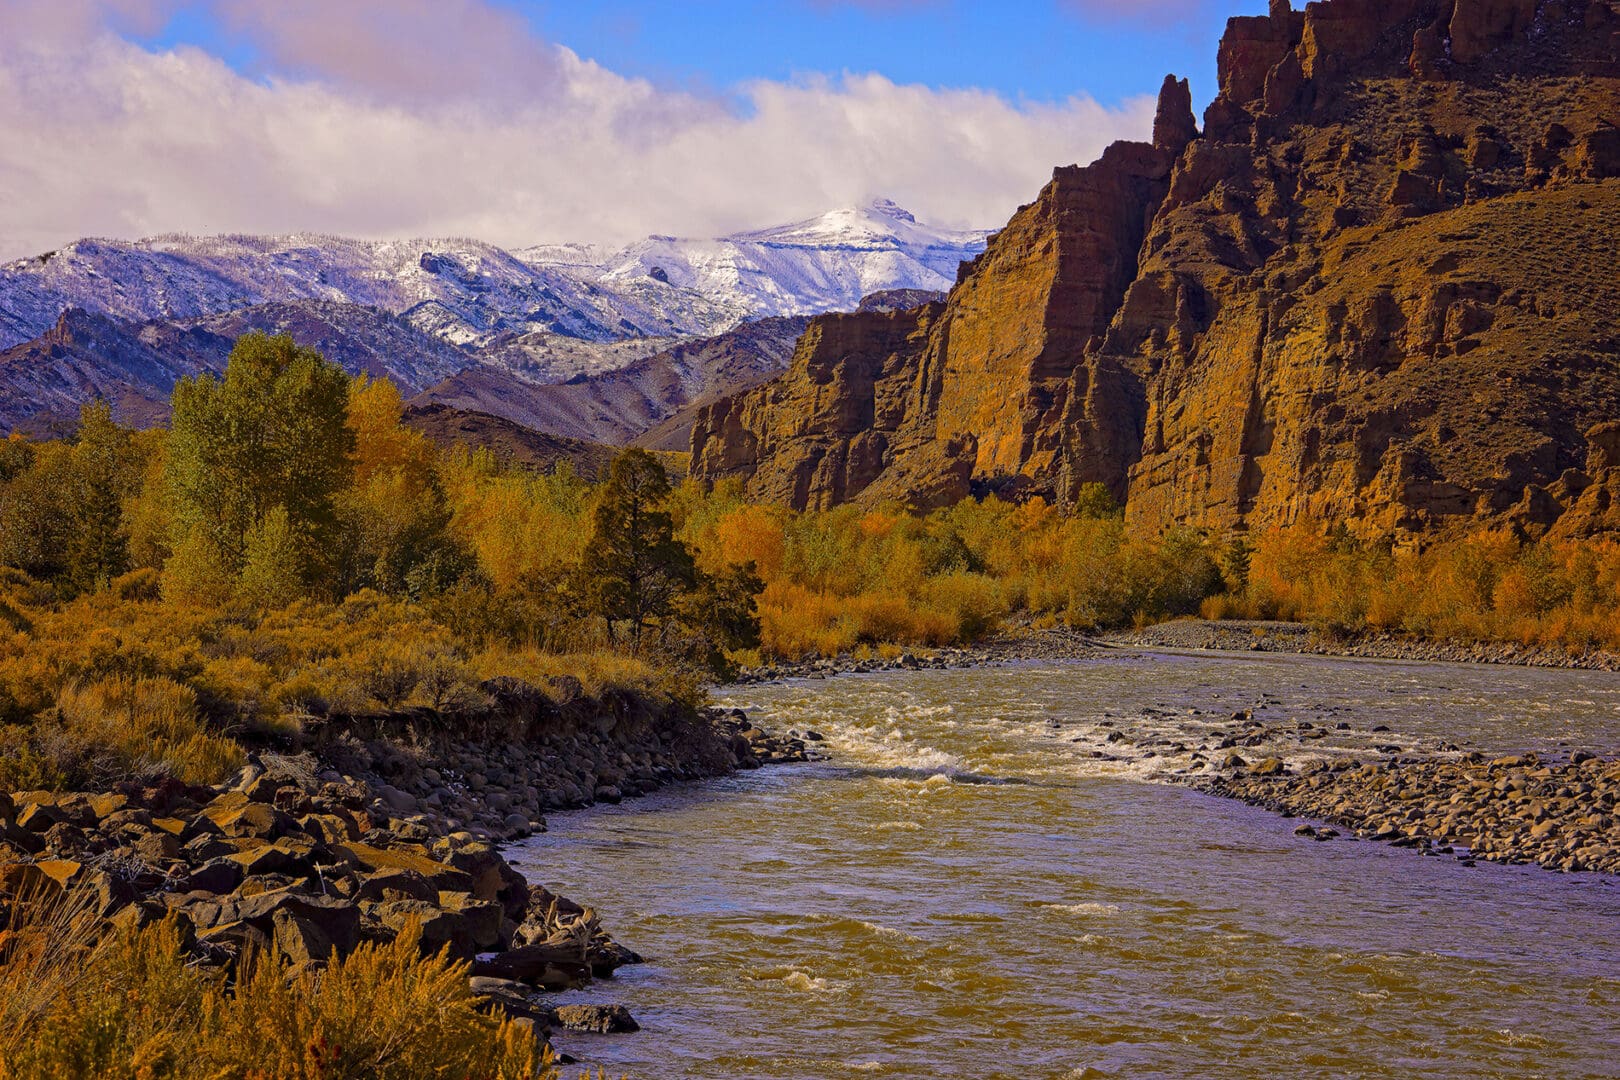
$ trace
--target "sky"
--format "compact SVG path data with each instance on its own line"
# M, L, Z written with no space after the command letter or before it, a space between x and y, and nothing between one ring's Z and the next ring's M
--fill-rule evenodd
M938 225L994 228L1037 193L1056 165L1092 161L1111 140L1148 135L1157 88L1167 72L1191 78L1198 108L1214 94L1214 49L1227 16L1265 11L1264 0L595 0L0 0L0 260L40 253L82 236L131 238L162 233L322 232L371 237L469 236L508 247L567 241L618 244L652 233L705 236L774 224L885 196Z

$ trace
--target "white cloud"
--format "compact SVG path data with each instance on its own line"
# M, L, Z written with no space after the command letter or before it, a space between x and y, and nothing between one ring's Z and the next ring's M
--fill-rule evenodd
M537 39L480 0L446 0L452 18L422 0L418 19L368 31L365 0L332 4L294 0L295 18L284 21L270 4L240 0L219 8L258 43L278 74L250 79L196 48L151 53L110 31L112 18L156 20L163 0L0 0L0 21L37 30L0 44L0 258L35 253L83 235L136 236L168 231L233 232L329 231L366 236L470 235L508 246L564 239L620 241L654 232L706 235L779 221L865 198L888 196L941 224L995 226L1034 195L1056 165L1093 159L1114 138L1143 136L1152 124L1150 100L1114 111L1081 96L1059 104L1014 104L991 92L906 86L869 73L747 84L729 102L625 78ZM327 44L309 26L343 29L342 45ZM486 71L455 58L478 56Z

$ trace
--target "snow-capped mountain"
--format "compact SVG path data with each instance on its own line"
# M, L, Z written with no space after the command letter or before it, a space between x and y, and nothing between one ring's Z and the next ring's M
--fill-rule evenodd
M956 264L982 250L986 233L932 230L892 203L882 201L795 224L710 241L653 237L618 252L577 245L538 247L514 253L473 240L364 241L321 235L192 237L166 236L128 242L90 239L0 267L0 350L45 334L70 307L127 321L199 318L257 305L313 300L364 305L404 318L412 326L454 345L481 346L509 335L545 333L598 342L640 337L716 335L750 318L853 308L867 293L891 289L945 289L954 283Z
M889 200L879 200L860 207L839 209L801 222L709 240L654 236L616 252L579 245L544 246L517 251L516 256L531 265L568 272L672 317L670 300L694 292L744 318L772 315L804 315L855 308L864 296L883 291L906 289L945 292L955 283L958 265L983 250L988 232L976 230L948 230L929 227Z
M298 235L279 237L160 237L131 242L83 239L60 250L0 267L0 349L33 338L52 326L69 307L130 321L196 318L269 303L319 300L369 306L404 317L409 323L452 344L481 343L503 333L554 332L591 341L709 331L728 325L733 317L695 295L683 299L684 321L677 325L630 299L569 274L525 263L495 246L464 240L375 242L323 236Z

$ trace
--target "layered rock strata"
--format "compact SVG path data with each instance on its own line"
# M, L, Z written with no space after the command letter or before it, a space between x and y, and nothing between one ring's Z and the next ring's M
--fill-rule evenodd
M1328 0L1232 20L1219 48L1220 92L1197 129L1183 83L1166 80L1152 144L1116 143L1091 167L1062 169L963 272L947 300L910 313L816 319L782 379L704 410L693 432L693 470L701 478L744 477L753 496L801 507L894 500L925 508L987 491L1070 500L1085 483L1102 483L1126 503L1129 524L1146 533L1185 523L1224 532L1306 520L1398 537L1480 522L1582 535L1620 526L1613 417L1620 414L1620 280L1620 14L1600 0Z

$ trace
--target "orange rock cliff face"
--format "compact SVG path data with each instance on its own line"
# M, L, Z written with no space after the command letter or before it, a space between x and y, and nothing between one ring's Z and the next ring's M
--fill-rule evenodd
M1387 536L1488 522L1581 535L1620 524L1620 62L1620 16L1606 0L1325 0L1296 11L1276 0L1269 15L1231 19L1219 51L1220 92L1198 129L1185 82L1165 80L1152 143L1116 143L1092 166L1063 168L962 273L947 301L902 313L828 316L813 321L784 377L704 410L693 432L693 473L702 478L743 477L752 496L801 508L896 501L925 508L988 492L1070 501L1083 484L1104 483L1126 506L1128 524L1146 533L1185 523L1224 532L1309 520Z

